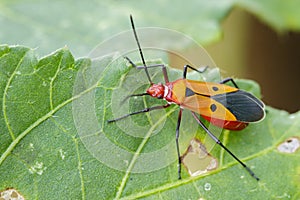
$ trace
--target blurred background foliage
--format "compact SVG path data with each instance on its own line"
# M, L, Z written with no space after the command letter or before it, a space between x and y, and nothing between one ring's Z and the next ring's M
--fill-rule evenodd
M24 0L1 0L0 5L0 44L23 45L35 48L41 57L67 45L76 58L85 56L99 43L113 35L130 28L128 15L132 13L138 27L164 27L182 32L190 36L205 47L215 62L223 70L223 75L256 80L262 86L263 99L268 105L293 112L300 110L300 94L298 88L300 84L299 74L300 70L300 0L227 0L221 1L213 0L207 1L195 0L187 2L179 1L161 1L157 0L149 1L120 1L116 0L104 1L54 0L50 1Z

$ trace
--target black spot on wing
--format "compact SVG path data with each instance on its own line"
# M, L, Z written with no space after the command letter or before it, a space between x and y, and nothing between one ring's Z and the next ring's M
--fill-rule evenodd
M212 87L213 91L218 91L220 89L216 86L214 86Z
M217 108L218 107L214 104L211 104L210 109L212 112L215 112Z
M238 121L245 122L253 122L258 121L263 118L265 114L264 109L264 105L261 101L251 94L247 92L240 90L234 92L222 94L215 95L211 97L213 99L217 101L226 107L230 112L234 114Z
M185 97L187 97L195 95L195 92L190 89L186 87Z

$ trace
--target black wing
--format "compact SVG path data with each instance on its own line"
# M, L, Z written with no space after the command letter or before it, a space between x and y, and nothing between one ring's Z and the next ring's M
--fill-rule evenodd
M213 99L217 101L223 105L233 114L234 114L238 121L245 122L253 122L258 121L264 118L265 114L264 107L265 107L262 101L261 101L251 94L242 90L236 90L238 91L228 93L220 94L212 96L210 97Z

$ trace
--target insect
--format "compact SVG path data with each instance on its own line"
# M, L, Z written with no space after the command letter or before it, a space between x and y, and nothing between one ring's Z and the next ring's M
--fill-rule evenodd
M174 104L179 106L179 110L176 129L176 138L175 136L178 160L178 179L181 179L181 157L179 149L179 132L183 109L189 110L196 121L210 137L246 169L251 176L257 180L260 180L249 167L238 158L226 147L220 141L205 125L201 120L200 116L214 125L229 130L243 130L249 123L259 121L263 119L265 115L264 107L264 103L248 92L240 90L234 80L230 78L225 79L219 83L215 83L190 80L186 78L188 69L201 73L206 69L200 70L186 64L183 69L183 77L172 82L169 81L167 73L166 66L162 64L148 65L147 67L143 54L136 32L132 16L130 14L130 19L133 32L139 51L143 65L139 66L135 65L128 57L125 57L131 65L138 69L144 69L145 72L150 83L150 86L145 93L129 95L126 99L132 97L149 95L149 96L166 101L166 104L158 106L149 107L139 111L133 112L112 120L108 120L108 123L112 123L130 116L160 109L165 109ZM152 82L147 68L161 67L164 78L165 84L160 83L156 84ZM235 87L231 87L224 83L231 82Z

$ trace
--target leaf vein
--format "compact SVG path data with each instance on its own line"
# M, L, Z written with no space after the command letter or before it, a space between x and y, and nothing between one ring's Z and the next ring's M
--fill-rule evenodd
M8 130L11 137L13 141L16 139L11 126L10 125L7 114L6 108L7 97L8 91L11 85L12 81L16 74L18 69L26 56L28 52L29 51L26 51L18 63L13 72L9 78L3 92L3 99L2 103L3 117Z
M151 127L145 136L138 148L134 154L132 159L128 166L128 167L124 176L122 180L119 188L116 194L115 200L116 199L120 199L121 196L124 189L129 176L131 171L133 168L135 163L143 148L149 139L154 129L168 116L169 116L170 113L174 112L174 109L172 109L165 115L164 115L158 120Z
M42 117L41 117L33 123L12 141L12 142L8 147L5 152L1 155L0 160L0 166L8 156L19 142L32 130L40 124L46 120L50 117L54 115L53 114L66 105L76 99L80 97L84 94L95 88L95 85L90 88L78 94L63 102L57 106L52 110L46 114Z
M78 138L75 138L73 139L75 144L77 157L78 161L78 170L80 178L81 185L82 199L83 200L85 200L85 189L83 176L82 169L82 161L80 156L78 142Z
M49 97L50 107L52 111L53 109L53 83L56 78L58 75L58 74L60 71L63 58L63 56L61 56L57 69L54 75L51 79L51 80L49 84Z

